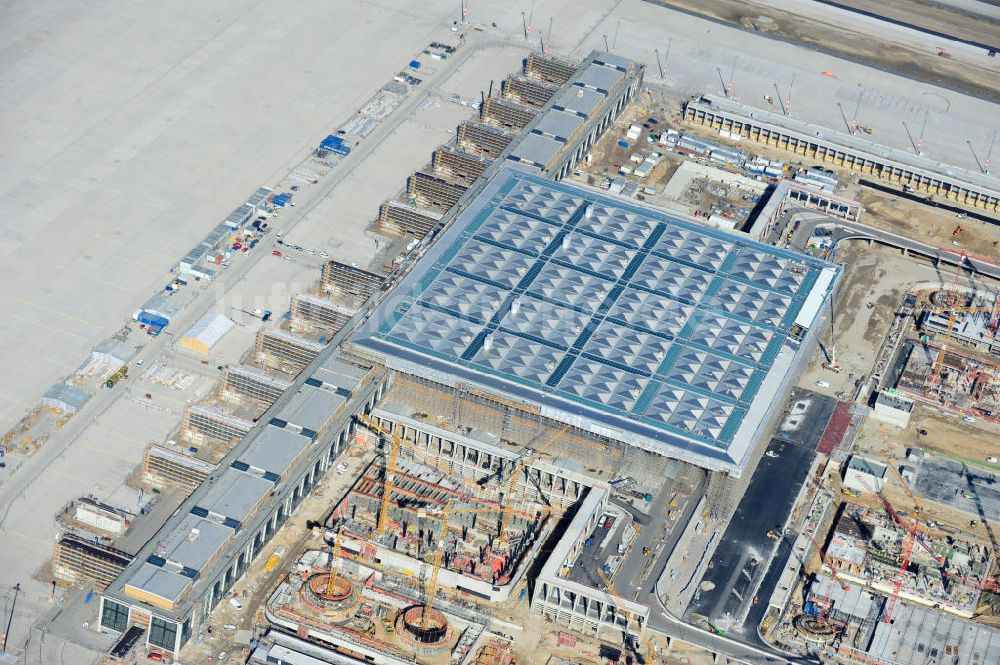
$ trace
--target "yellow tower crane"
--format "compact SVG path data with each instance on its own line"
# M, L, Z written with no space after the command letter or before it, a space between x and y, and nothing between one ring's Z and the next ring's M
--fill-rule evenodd
M393 433L370 417L365 415L359 415L358 420L371 430L380 435L389 442L389 449L386 454L383 488L377 525L377 532L380 536L384 533L389 521L389 512L391 505L394 478L396 473L398 459L401 447L405 447L421 456L428 458L434 457L432 453L422 450L413 443ZM481 498L485 489L473 482L459 476L449 473L449 477L453 478L465 486L477 496Z
M518 480L526 468L539 458L541 454L566 432L572 426L567 423L529 456L522 455L514 460L506 491L503 500L503 509L498 542L501 549L509 544L509 532L514 510L514 497Z
M333 540L333 544L331 550L331 559L329 571L329 577L327 583L327 592L328 596L333 596L336 592L336 581L339 575L340 563L342 554L341 541L341 530L339 529L334 533Z

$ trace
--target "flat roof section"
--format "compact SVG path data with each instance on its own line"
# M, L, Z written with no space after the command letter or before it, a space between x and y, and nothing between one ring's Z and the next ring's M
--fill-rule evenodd
M231 468L227 468L196 507L241 523L251 515L256 507L270 492L274 487L274 483L254 475Z
M585 122L584 118L574 113L552 109L545 114L535 126L533 131L542 133L546 135L567 140L576 129Z
M212 521L193 515L187 515L176 531L171 532L157 554L171 562L177 563L198 572L214 557L234 533L232 529Z
M575 113L587 116L605 99L606 95L593 90L579 86L569 86L558 93L553 105L553 110L565 109Z
M146 562L134 573L125 585L123 590L125 596L140 600L150 605L170 610L177 602L184 591L194 580Z
M237 464L241 462L262 472L270 472L279 477L284 475L296 457L311 443L311 439L291 430L277 427L269 424L238 459Z
M503 168L354 334L352 342L394 369L426 377L448 386L467 381L508 399L542 407L542 415L656 452L739 473L786 377L795 371L799 344L789 336L805 303L817 287L826 298L836 279L819 281L824 269L839 275L839 267L800 254L750 241L745 235L712 229L579 186L555 182L512 168Z
M286 406L278 412L277 418L315 433L321 431L329 421L339 410L346 403L349 392L345 395L339 394L337 388L325 386L320 387L312 386L307 381L291 399Z
M543 168L557 154L564 144L554 139L538 134L530 134L523 135L516 148L507 159Z
M593 62L584 69L579 75L577 79L578 83L605 93L611 90L615 84L625 76L625 71Z

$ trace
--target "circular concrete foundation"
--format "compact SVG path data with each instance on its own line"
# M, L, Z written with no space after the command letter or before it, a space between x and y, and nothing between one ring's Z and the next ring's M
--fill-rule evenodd
M423 606L413 606L401 613L397 621L397 631L403 639L411 645L418 654L429 655L448 650L451 631L447 619L443 613L432 608L428 610Z
M315 574L306 579L300 590L300 596L305 604L328 619L336 621L349 618L353 613L359 601L358 597L351 582L343 577L334 573L326 572Z

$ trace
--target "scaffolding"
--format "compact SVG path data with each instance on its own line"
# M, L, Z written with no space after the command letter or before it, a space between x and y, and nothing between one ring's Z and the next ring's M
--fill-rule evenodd
M375 274L354 266L331 260L324 264L321 275L321 289L326 292L353 294L363 299L367 299L384 285L384 279L381 275Z
M490 122L506 129L518 131L524 128L535 116L535 111L518 103L495 97L491 97L486 100L481 109L481 119Z
M567 61L547 55L531 52L528 57L525 67L525 74L538 79L561 86L565 84L576 73L578 66Z
M503 96L509 100L539 108L543 107L559 89L559 86L543 81L520 75L511 75L504 82L502 86Z
M434 152L432 164L436 173L445 177L452 176L460 178L471 184L480 177L492 160L486 157L475 155L461 150L446 146L441 146Z
M325 345L310 341L280 330L261 328L256 335L255 353L257 358L272 367L288 368L295 375L306 367L325 347Z
M514 134L486 124L470 121L465 121L458 126L457 140L459 145L465 150L483 154L493 158L498 157L508 146L514 138Z
M191 491L201 484L217 466L193 457L156 445L151 445L147 450L143 458L142 471L145 477L156 486L172 486L176 485Z
M396 201L386 201L381 206L377 224L383 231L396 234L409 234L419 239L436 230L440 225L441 215L432 211L420 210L415 207Z
M408 193L411 198L415 198L418 202L428 205L434 205L446 210L455 205L468 188L466 185L452 182L428 173L418 171L411 176L408 181Z
M292 321L298 323L307 324L322 331L329 337L343 328L353 315L355 311L335 304L328 300L308 294L300 293L292 297L290 309Z
M104 591L125 569L133 558L125 552L80 537L68 532L56 542L53 560L53 573L56 578L70 585L91 584L99 591Z
M264 406L270 406L291 386L291 382L276 378L252 368L241 366L226 366L223 377L223 391L224 395L248 398Z
M206 439L227 442L240 439L252 429L254 425L252 421L229 415L215 407L200 405L191 405L184 411L182 429L193 440L198 441Z

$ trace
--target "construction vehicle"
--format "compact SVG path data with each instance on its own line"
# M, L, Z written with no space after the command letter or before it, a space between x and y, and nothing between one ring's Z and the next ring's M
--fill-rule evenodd
M113 388L120 380L127 378L128 366L127 364L120 366L120 368L105 380L105 387L109 389Z

